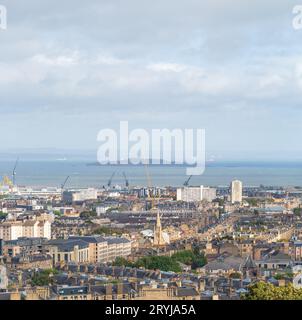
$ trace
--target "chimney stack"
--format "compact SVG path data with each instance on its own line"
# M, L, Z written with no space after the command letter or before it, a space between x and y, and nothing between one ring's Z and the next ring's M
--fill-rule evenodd
M106 286L106 296L112 296L112 284L110 283L109 282Z
M123 293L123 283L118 283L117 286L117 293L118 295L122 295Z

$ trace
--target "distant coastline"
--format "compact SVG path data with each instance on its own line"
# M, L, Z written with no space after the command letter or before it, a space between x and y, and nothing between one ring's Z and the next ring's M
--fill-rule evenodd
M95 165L96 162L83 160L72 160L69 156L66 161L56 161L57 157L52 160L46 159L39 160L23 159L21 157L16 172L16 181L18 185L35 186L54 186L59 187L63 182L67 176L71 176L67 186L71 187L99 187L107 184L109 179L114 172L116 172L112 183L122 185L125 183L123 173L124 171L131 185L143 186L147 185L146 171L144 165ZM236 178L242 181L245 186L257 186L261 185L276 186L300 186L302 183L302 162L296 161L297 162L239 161L216 161L214 162L207 162L204 174L200 176L193 176L190 183L193 185L206 185L213 186L228 185L232 179ZM149 171L153 185L162 186L182 186L188 177L186 174L186 169L187 165L162 165L149 165ZM0 159L0 177L7 176L11 177L15 161Z

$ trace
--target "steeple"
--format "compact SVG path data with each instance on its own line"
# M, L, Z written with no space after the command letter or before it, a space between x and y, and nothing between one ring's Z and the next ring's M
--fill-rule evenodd
M162 228L160 216L159 212L157 212L157 216L156 223L154 230L154 240L153 244L156 246L160 246L165 244L164 243L162 232Z

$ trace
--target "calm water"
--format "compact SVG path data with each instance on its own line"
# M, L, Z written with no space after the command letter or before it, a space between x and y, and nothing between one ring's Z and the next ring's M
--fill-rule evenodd
M16 180L18 185L39 186L60 186L65 179L67 175L72 176L69 181L67 187L100 187L107 184L109 178L114 171L116 171L112 184L124 184L124 179L122 173L124 171L129 179L130 185L147 185L146 171L144 166L88 166L86 161L36 161L28 160L20 162L17 169L17 175ZM286 186L290 185L297 186L302 186L302 163L264 163L256 162L252 163L244 162L212 162L207 165L204 175L192 177L191 182L192 185L209 185L213 186L224 185L228 185L231 180L235 178L242 180L245 185L257 185L261 184ZM185 167L169 166L150 166L149 170L153 185L164 186L181 186L187 178L185 171ZM7 175L11 176L14 164L12 161L0 161L0 176Z

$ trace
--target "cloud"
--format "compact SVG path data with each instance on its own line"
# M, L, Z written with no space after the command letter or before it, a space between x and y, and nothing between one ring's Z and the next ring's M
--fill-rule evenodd
M79 0L65 0L58 7L51 1L28 0L23 4L16 0L1 1L8 9L8 31L0 33L1 48L0 55L0 110L3 124L0 128L0 144L6 145L34 147L44 145L64 147L70 145L71 136L74 145L94 147L96 133L104 126L117 126L120 120L129 120L134 127L206 127L209 146L214 149L225 148L243 150L248 142L254 150L292 149L297 147L291 136L301 137L299 126L301 114L302 59L301 34L292 28L292 9L296 2L291 0L277 1L218 0L158 1L127 0L94 0L84 3ZM22 136L17 133L6 135L9 130L15 127L22 128ZM298 146L296 152L302 154Z
M66 56L60 55L62 56L50 57L46 56L43 54L38 54L32 57L31 62L34 64L39 64L48 66L53 67L68 67L73 66L78 64L78 57L77 52L75 52L68 56Z

